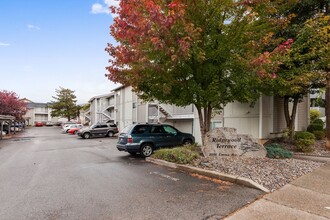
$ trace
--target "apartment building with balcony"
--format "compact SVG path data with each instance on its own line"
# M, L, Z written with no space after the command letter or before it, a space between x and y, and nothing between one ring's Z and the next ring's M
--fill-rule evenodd
M51 108L49 108L48 103L37 103L33 102L30 100L25 98L25 99L22 100L26 103L27 103L27 110L28 110L24 117L27 125L33 126L37 122L41 122L45 123L48 121L56 120L51 117Z
M182 107L161 103L157 101L150 102L146 102L139 98L137 94L133 92L131 86L121 86L111 91L112 92L108 94L93 97L90 101L91 122L111 122L116 124L120 130L127 126L132 124L145 122L152 123L165 123L170 124L181 131L191 133L195 136L197 142L201 143L201 135L197 110L193 105ZM237 129L238 133L245 134L250 134L254 137L260 140L267 139L281 134L286 125L284 114L284 103L282 99L276 97L263 95L257 100L253 106L249 103L243 103L235 102L227 104L224 109L213 115L211 122L211 129L219 127L232 127ZM303 101L298 104L298 107L295 125L297 131L306 129L309 121L309 102L307 97Z
M63 122L68 120L66 118L54 117L51 116L52 109L50 108L49 103L37 103L25 98L21 100L24 101L27 105L27 112L24 116L25 124L28 126L34 126L37 122L41 122L44 124L49 121L55 123L61 121Z
M120 86L107 94L96 96L89 100L90 106L90 115L91 123L102 122L106 122L115 123L120 130L129 125L137 123L166 123L171 125L183 132L191 133L196 137L196 141L200 143L200 130L199 126L198 113L193 105L182 107L161 103L157 101L150 102L146 102L140 98L136 93L132 91L132 87L128 86ZM222 118L218 116L212 119L212 126L217 127L222 126Z
M85 116L89 119L91 124L98 122L103 122L116 123L115 120L115 98L113 92L106 94L93 97L89 100L90 105L90 109L85 114Z

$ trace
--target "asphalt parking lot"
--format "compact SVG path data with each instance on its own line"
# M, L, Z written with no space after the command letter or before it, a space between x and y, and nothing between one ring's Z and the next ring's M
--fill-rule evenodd
M86 140L76 136L61 133L60 127L32 127L12 139L0 141L0 219L220 219L232 212L253 201L261 195L261 191L226 182L203 178L200 176L187 173L149 163L139 156L132 156L124 152L119 152L116 148L116 137L110 138L96 138Z

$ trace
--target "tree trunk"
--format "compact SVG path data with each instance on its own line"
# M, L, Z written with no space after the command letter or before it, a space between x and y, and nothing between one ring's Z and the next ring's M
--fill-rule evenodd
M206 133L210 130L210 125L212 112L212 108L210 104L209 104L203 108L200 106L195 105L198 112L200 127L202 141L202 145L206 144L205 143L205 137Z
M290 126L290 120L289 105L289 98L290 97L286 96L284 98L284 112L287 128L291 127Z
M325 95L326 101L325 99L326 105L325 113L326 119L326 146L329 151L330 149L330 79L327 79L326 86L326 91Z
M299 99L299 97L294 97L293 106L291 116L290 133L290 140L293 140L294 139L295 127L295 122L297 110Z
M287 96L285 96L284 99L284 113L287 127L289 130L289 139L292 140L293 140L294 136L295 126L295 121L297 110L299 100L299 96L297 96L293 97L293 105L292 110L290 115L289 106L289 99L291 99Z
M203 115L201 107L196 105L196 108L198 113L199 119L200 129L202 141L202 145L204 145L205 136L203 135L205 135L204 122Z

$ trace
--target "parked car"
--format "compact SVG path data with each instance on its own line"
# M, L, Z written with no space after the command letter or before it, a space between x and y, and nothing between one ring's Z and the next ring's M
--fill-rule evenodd
M60 121L56 121L58 122L53 123L53 125L58 126L62 126L62 122Z
M170 147L194 143L195 139L192 134L186 133L181 132L172 126L165 124L135 124L127 127L122 130L118 137L117 148L120 151L125 151L132 154L140 153L144 157L148 157L156 150L162 147Z
M77 124L77 123L69 121L68 122L64 122L61 124L62 128L63 128L68 125L73 124Z
M11 131L14 132L15 130L15 132L23 130L21 128L13 126L12 128L11 126Z
M65 126L64 126L62 130L63 133L68 133L69 130L73 128L77 128L81 129L83 126L80 124L69 124Z
M83 129L81 129L76 133L80 136L85 139L88 139L92 137L106 137L104 136L113 137L117 132L118 134L118 130L117 125L113 124L100 123L96 123L87 128Z
M14 126L18 128L23 128L24 126L25 125L21 122L16 122L15 121Z
M35 125L35 127L42 127L43 125L43 123L41 122L36 122Z
M67 133L70 134L77 134L77 132L82 128L75 127L77 128L73 128L69 129Z
M53 126L53 122L49 121L47 121L46 124L46 126Z

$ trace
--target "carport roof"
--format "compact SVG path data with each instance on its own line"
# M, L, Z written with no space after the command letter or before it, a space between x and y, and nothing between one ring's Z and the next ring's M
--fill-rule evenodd
M0 120L13 120L16 118L14 116L4 115L0 115Z

